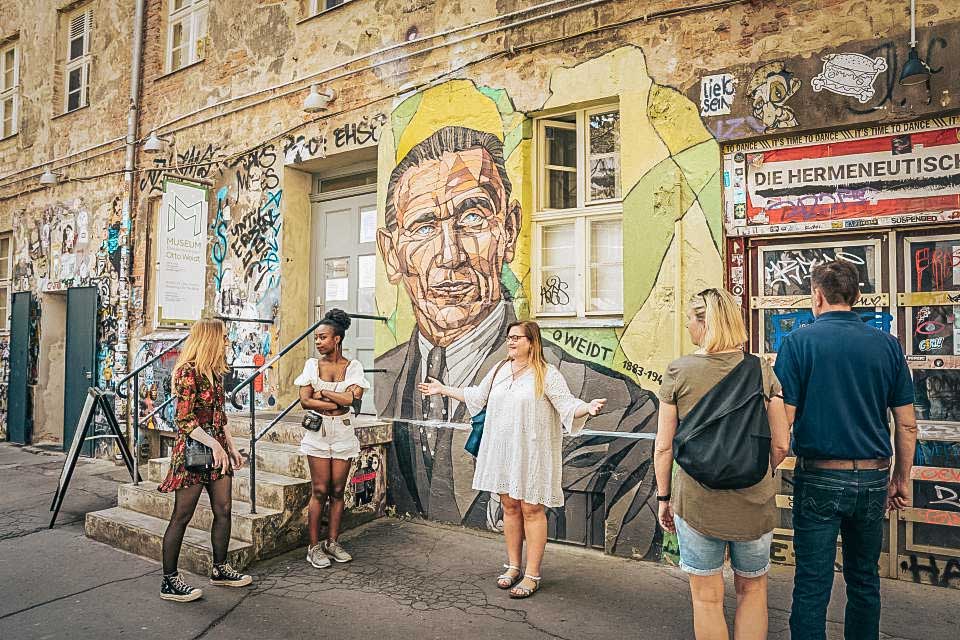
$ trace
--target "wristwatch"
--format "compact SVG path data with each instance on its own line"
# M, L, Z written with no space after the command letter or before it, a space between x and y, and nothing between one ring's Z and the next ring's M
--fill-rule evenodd
M671 497L669 493L665 495L658 495L657 497L657 501L660 502L666 502L670 501Z

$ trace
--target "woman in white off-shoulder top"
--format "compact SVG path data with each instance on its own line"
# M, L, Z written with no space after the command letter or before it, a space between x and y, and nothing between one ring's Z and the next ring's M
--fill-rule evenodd
M308 525L309 541L307 561L317 568L330 567L331 559L337 562L348 562L353 558L338 542L339 528L344 506L344 491L352 460L359 454L360 446L349 412L351 406L362 397L364 390L371 387L365 378L362 364L356 360L348 360L342 356L342 341L352 321L346 313L336 308L327 313L315 333L315 342L320 359L307 359L303 371L294 382L300 389L300 403L303 408L321 413L322 421L319 431L305 430L301 443L300 452L307 456L311 477L313 494L308 507ZM328 499L330 503L327 538L320 544L320 519Z
M508 359L493 369L477 387L453 388L434 380L419 385L421 393L428 395L441 394L464 402L472 416L486 408L485 426L476 462L473 489L500 494L503 511L504 532L509 562L503 567L508 570L496 580L500 588L509 590L512 598L527 598L539 588L541 562L547 538L547 521L544 507L558 507L564 504L562 484L562 439L564 431L574 434L581 430L588 416L596 416L604 406L605 399L594 399L588 403L574 397L559 370L544 360L539 326L533 322L516 322L508 328ZM524 573L520 570L524 540L527 545L527 560Z

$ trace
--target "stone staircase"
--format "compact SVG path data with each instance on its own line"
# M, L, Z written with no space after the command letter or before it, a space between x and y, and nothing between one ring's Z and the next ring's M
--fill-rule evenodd
M277 555L306 544L306 510L311 491L306 458L297 452L302 430L299 416L294 414L281 421L256 447L256 482L257 514L250 513L250 478L248 465L235 473L232 488L233 495L231 540L229 547L229 562L239 570L257 560ZM165 477L169 468L169 458L157 458L141 466L142 482L138 485L126 484L119 487L117 507L87 514L84 528L88 537L136 554L157 560L161 558L162 538L174 505L174 494L157 492L157 486ZM185 536L180 557L180 568L201 575L209 574L212 558L209 534L213 516L207 494L203 493ZM379 455L378 487L386 488L379 475L385 473L384 447L390 442L392 435L391 425L369 417L359 416L357 431L365 455ZM345 530L384 514L385 494L373 500L346 510L342 526ZM249 421L245 416L230 415L229 426L239 448L247 454L249 445ZM262 429L273 417L265 414L257 428ZM356 501L351 493L348 497L348 508ZM347 485L352 487L353 473Z

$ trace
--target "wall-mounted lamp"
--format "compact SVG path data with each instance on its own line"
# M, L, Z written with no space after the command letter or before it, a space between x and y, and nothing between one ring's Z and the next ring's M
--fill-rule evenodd
M312 84L310 93L305 99L303 103L303 110L308 113L312 113L324 111L327 109L329 103L336 98L336 93L332 88L324 93L319 93L317 84Z
M911 24L911 34L910 49L907 60L902 69L899 80L901 85L910 85L921 84L927 82L931 75L931 68L920 58L916 49L917 41L916 37L915 14L915 0L911 0L910 10Z
M48 167L44 172L39 179L39 183L44 186L48 186L57 184L62 174L52 172Z
M165 143L170 143L170 139L158 136L154 130L143 145L143 152L153 154L163 151Z

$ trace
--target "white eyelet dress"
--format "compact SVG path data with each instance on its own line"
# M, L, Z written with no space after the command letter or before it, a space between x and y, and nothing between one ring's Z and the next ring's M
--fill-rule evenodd
M357 457L360 451L360 444L354 430L354 423L349 412L341 416L323 416L323 426L319 432L305 430L301 442L300 453L308 456L346 460ZM317 359L311 358L306 361L303 371L293 383L299 387L312 386L314 391L325 390L336 392L342 392L354 385L366 390L372 387L364 376L363 366L358 360L352 360L348 365L343 381L333 382L320 380Z
M477 387L467 387L463 391L468 412L474 416L482 410L489 390L483 436L476 462L473 489L501 494L532 504L559 507L564 504L562 484L562 439L564 431L576 435L583 427L588 416L574 419L575 411L585 403L572 395L564 378L556 367L548 364L542 397L536 398L534 373L528 369L514 382L509 365L503 365L493 381L493 369Z

